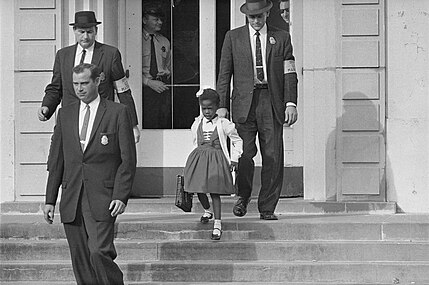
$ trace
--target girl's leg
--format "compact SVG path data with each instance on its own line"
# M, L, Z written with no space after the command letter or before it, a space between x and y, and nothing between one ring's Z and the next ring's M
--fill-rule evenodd
M213 229L212 237L210 237L214 240L219 240L221 237L222 232L221 229L221 199L219 194L211 194L215 218Z
M211 218L212 220L213 215L211 211L210 210L210 203L206 194L202 193L197 193L198 198L200 202L204 209L204 212L200 219L200 222L204 224L208 223Z
M210 194L212 199L214 215L216 220L221 220L221 199L219 194L212 194L214 193Z
M198 199L205 210L211 209L210 208L210 203L208 198L206 194L202 193L197 193Z

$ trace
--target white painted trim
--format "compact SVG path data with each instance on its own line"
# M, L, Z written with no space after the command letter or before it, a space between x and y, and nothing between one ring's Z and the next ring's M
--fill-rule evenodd
M90 10L90 0L83 0L83 9L81 9L85 11Z
M94 9L96 13L96 16L97 20L102 22L101 26L98 30L97 35L97 40L100 42L104 42L104 27L106 27L102 24L107 20L104 17L104 0L97 0L97 5L96 9ZM90 10L89 8L85 10Z
M121 52L122 54L124 67L128 66L126 65L128 60L125 52L126 48L126 33L127 29L126 24L126 0L118 0L118 48Z
M68 17L69 19L68 23L73 23L74 21L74 15L76 11L76 0L69 0L68 3L68 9L69 13ZM73 30L71 26L70 26L67 28L69 32L68 41L68 45L72 45L76 43L75 40L75 36ZM65 26L64 28L66 28Z
M200 85L202 86L206 85L215 88L216 82L216 49L213 47L216 47L216 0L200 0L199 5L200 5L199 30L199 35L200 41L199 45L200 51Z
M122 0L118 3L119 12L120 10L118 23L120 27L119 34L119 46L121 53L124 57L123 62L125 70L129 69L130 76L128 80L135 103L137 113L139 122L140 122L139 127L141 131L141 141L136 145L137 149L137 167L148 166L144 156L148 153L144 143L152 141L151 137L146 134L145 130L141 130L142 114L142 99L143 93L142 70L142 1L138 0L127 1ZM120 25L124 25L123 29Z
M244 1L242 0L232 0L231 5L231 29L233 29L243 25L246 23L245 16L240 10L241 5L243 5Z
M15 98L14 75L14 65L15 41L11 40L11 35L15 35L14 16L15 1L0 1L0 43L0 75L0 101L0 129L1 133L0 140L0 202L15 201L15 166L14 168L15 155L14 151L15 147L15 137L14 133L15 115Z

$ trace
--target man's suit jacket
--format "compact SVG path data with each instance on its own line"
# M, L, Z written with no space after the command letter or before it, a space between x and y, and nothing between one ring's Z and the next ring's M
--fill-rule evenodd
M251 106L254 88L254 73L253 62L249 32L249 27L246 25L235 29L231 30L226 33L222 49L219 74L217 84L217 92L219 93L221 100L220 106L229 108L230 98L232 101L232 118L234 122L243 123L246 121ZM271 96L271 100L275 115L279 123L283 124L285 119L285 110L287 102L297 103L297 77L296 72L284 74L284 61L294 60L290 35L285 31L268 26L267 33L266 56L267 78L269 92ZM233 86L232 97L229 93L229 88L232 76L233 78Z
M78 102L79 100L75 93L73 86L72 71L74 66L77 44L60 49L57 53L53 69L53 76L50 84L48 84L45 90L45 95L43 99L42 106L46 106L50 109L46 117L49 119L54 113L62 99L62 105L66 106L74 102ZM121 55L117 48L95 41L93 55L91 63L97 65L104 74L104 78L101 82L98 89L100 97L114 101L114 82L125 77L125 73L123 69ZM118 94L120 102L128 106L131 114L132 124L134 126L138 124L137 116L134 101L130 90Z
M74 221L80 193L83 185L87 194L92 214L97 221L114 221L110 214L109 205L112 200L120 200L126 204L130 195L136 168L136 152L132 128L127 107L123 105L101 98L87 147L83 153L79 137L79 110L80 102L75 102L60 109L52 138L48 161L48 169L49 173L46 191L46 204L55 205L60 185L62 185L62 193L60 206L61 222L66 223Z

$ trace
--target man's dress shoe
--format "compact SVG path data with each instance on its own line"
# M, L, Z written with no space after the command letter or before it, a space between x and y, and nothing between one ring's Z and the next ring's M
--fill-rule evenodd
M240 197L236 203L233 208L233 212L235 216L241 217L245 215L246 215L247 211L247 206L250 201L250 199L247 199Z
M271 213L261 213L260 215L260 219L267 220L278 220L278 218L275 214Z

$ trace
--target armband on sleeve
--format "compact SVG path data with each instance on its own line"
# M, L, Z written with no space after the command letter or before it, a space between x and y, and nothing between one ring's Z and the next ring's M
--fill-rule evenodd
M294 60L286 60L282 63L284 63L284 74L292 73L296 73L295 62Z
M114 81L114 86L118 93L122 93L127 91L130 90L129 84L127 79L128 78L124 77L123 78L116 81Z

